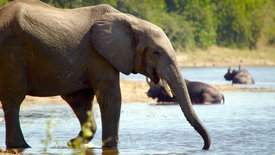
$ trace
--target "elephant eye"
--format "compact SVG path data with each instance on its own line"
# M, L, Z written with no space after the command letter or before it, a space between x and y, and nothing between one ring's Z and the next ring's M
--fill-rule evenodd
M153 55L158 56L160 56L160 52L159 51L155 51L154 50Z

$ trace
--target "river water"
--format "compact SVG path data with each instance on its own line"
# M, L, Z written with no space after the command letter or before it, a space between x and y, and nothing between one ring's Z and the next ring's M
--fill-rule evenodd
M270 155L275 154L275 90L251 91L226 91L222 92L225 96L225 105L195 105L193 106L197 114L207 128L211 136L212 144L209 151L202 151L203 144L203 140L189 124L183 115L178 105L155 105L155 103L123 103L120 124L120 141L118 150L119 154L208 154L212 155L229 154L263 154ZM46 139L47 123L48 120L52 126L50 132L53 137L47 152L53 154L72 154L74 150L68 149L66 144L69 140L77 135L80 129L79 124L77 120L69 106L65 104L56 105L50 104L48 105L42 105L22 106L20 116L21 126L26 140L33 148L24 150L24 154L42 154L45 144L41 140ZM223 76L227 69L222 67L215 67L213 68L182 68L185 72L185 77L191 80L208 81L214 84L230 84L218 76ZM255 79L257 87L275 88L274 67L246 67ZM96 148L89 149L89 154L102 154L102 149L100 148L101 136L101 126L99 108L97 104L94 107L95 118L98 126L98 130L92 142ZM1 109L0 114L0 148L5 148L5 127L3 119L3 112ZM135 80L140 79L136 77L126 77ZM197 76L202 78L196 79Z
M189 80L196 81L204 82L210 84L229 84L233 83L230 81L226 81L223 76L227 73L228 67L195 67L197 68L191 67L183 67L185 68L181 68L182 76L183 74L184 78ZM242 86L249 87L255 87L274 88L275 90L275 66L247 66L243 67L240 68L244 69L247 69L250 74L254 79L256 84L252 85L244 85ZM146 78L142 75L138 74L132 74L128 76L121 74L121 77L127 79L137 80L141 81L145 81ZM232 66L236 69L238 69L239 68L235 66Z

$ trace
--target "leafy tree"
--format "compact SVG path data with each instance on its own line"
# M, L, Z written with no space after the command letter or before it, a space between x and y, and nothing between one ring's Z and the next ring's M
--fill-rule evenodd
M156 22L159 22L161 17L162 17L163 13L165 13L166 5L164 1L165 0L158 0L157 2L154 0L119 0L118 2L117 9L121 10L120 11L129 13L133 15L141 18L152 22L156 24L159 24Z
M193 34L196 45L202 48L206 48L211 45L216 43L216 25L217 20L215 14L215 5L209 0L166 0L167 6L167 11L171 13L171 12L175 12L179 14L185 18L182 19L184 19L183 23L186 23L186 21L192 25L193 29Z
M172 44L175 49L179 49L182 51L184 51L184 49L188 49L192 50L195 49L196 45L196 43L194 37L193 29L194 29L189 22L184 19L184 17L179 15L175 13L168 13L170 14L165 14L162 21L161 26L166 33Z
M118 0L83 0L83 4L84 6L88 6L102 4L108 4L114 7L117 7Z
M52 5L56 7L63 8L73 8L82 7L83 5L83 1L81 0L40 0L51 5Z
M214 13L215 9L215 5L211 4L209 0L185 0L184 7L183 5L184 10L182 10L182 14L186 17L186 20L191 22L193 27L194 27L194 34L195 38L194 38L198 46L202 48L206 48L211 45L216 43L216 17Z
M0 7L1 7L10 2L9 0L1 0L0 3Z
M260 12L261 12L260 15L258 22L257 21L253 19L254 20L252 21L261 26L254 28L254 32L257 32L257 35L255 35L256 41L256 47L259 47L269 45L275 45L275 5L275 1L269 0L270 1L266 1L265 5ZM253 13L258 14L259 10L258 9ZM256 28L260 28L260 30L257 30Z
M217 31L218 35L217 40L218 44L225 46L236 47L240 48L251 47L255 46L256 42L259 37L263 24L263 20L264 12L266 5L269 0L245 0L241 1L235 0L230 1L226 0L216 0L217 9L218 23L218 27Z

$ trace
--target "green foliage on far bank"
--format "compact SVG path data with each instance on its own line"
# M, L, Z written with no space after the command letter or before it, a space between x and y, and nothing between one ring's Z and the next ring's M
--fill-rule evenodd
M235 48L256 48L275 44L275 0L41 0L56 7L63 8L73 8L100 4L104 3L109 4L123 12L129 13L158 25L164 30L175 48L180 50L187 49L194 49L197 47L205 49L213 45ZM1 0L0 5L1 6L12 0Z

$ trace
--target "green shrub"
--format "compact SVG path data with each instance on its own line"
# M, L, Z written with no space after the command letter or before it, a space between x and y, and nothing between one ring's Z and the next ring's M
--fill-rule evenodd
M1 0L0 3L0 7L1 7L10 2L9 0Z

